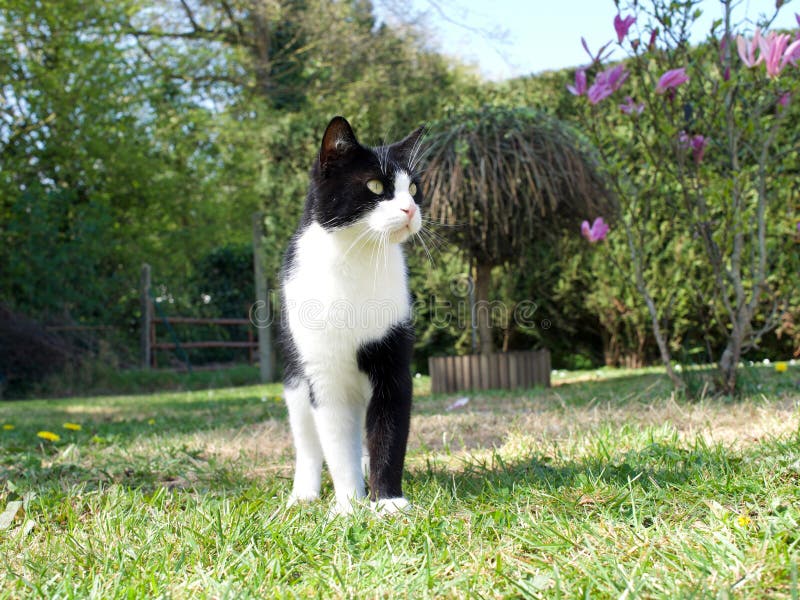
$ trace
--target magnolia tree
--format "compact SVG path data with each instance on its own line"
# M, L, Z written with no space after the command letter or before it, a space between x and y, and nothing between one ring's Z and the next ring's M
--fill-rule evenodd
M726 342L717 359L719 390L729 394L735 390L737 366L743 353L757 345L762 336L778 326L789 299L784 274L797 278L797 251L793 248L797 232L792 193L776 164L783 160L781 153L798 149L798 127L787 127L792 102L800 101L796 64L800 61L800 34L764 30L742 31L733 20L733 0L721 0L721 17L713 23L708 39L697 47L688 43L691 30L700 15L700 0L655 0L619 5L613 24L617 37L594 53L582 39L591 64L578 70L568 91L576 96L586 131L597 147L619 203L617 233L624 236L631 267L621 265L647 307L655 340L669 376L678 388L684 385L672 365L668 311L652 293L654 273L650 268L649 242L655 232L686 247L690 246L703 257L703 282L686 277L686 291L699 294ZM592 243L604 241L609 228L601 218L582 224L582 234ZM607 64L614 44L627 56L615 64Z

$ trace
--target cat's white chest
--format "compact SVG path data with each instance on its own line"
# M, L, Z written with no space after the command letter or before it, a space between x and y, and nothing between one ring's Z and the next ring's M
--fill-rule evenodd
M303 363L312 370L332 368L354 369L358 349L366 343L382 339L392 326L410 318L410 305L404 259L399 244L388 244L381 246L355 243L340 232L330 232L313 223L298 239L293 264L284 285L284 297L291 333Z

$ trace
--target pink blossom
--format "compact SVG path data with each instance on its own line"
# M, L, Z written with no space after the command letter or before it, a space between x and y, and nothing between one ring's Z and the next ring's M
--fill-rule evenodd
M789 45L784 53L784 59L786 62L790 62L795 66L797 66L797 63L800 58L800 33L799 31L793 43Z
M659 32L658 28L654 28L651 32L651 33L648 44L648 50L652 52L655 48L656 43L658 34Z
M691 141L691 146L695 163L698 164L702 161L705 151L707 144L707 140L704 136L700 135L695 135Z
M685 67L669 70L663 74L659 80L655 91L658 94L662 94L669 89L673 89L687 82L689 79L685 72Z
M613 94L613 90L608 87L600 86L595 83L589 88L587 96L591 104L595 105L608 97Z
M779 34L772 32L766 35L761 35L760 30L756 29L753 39L749 41L741 36L737 36L737 46L740 58L747 67L753 67L764 61L769 78L776 78L789 62L795 66L800 58L800 36L791 43L792 38L787 34ZM757 48L759 51L758 58L755 57Z
M636 21L635 17L631 15L628 16L623 19L620 14L617 14L614 19L614 27L618 38L618 42L621 44L627 35L630 28Z
M771 78L777 77L789 61L795 64L796 60L794 53L800 49L800 40L794 42L789 45L790 36L787 34L777 34L771 31L768 36L764 36L759 40L760 56L764 58L767 74Z
M579 69L575 74L575 85L567 85L568 91L574 95L581 96L585 94L587 89L587 82L586 73L584 69Z
M631 96L626 96L625 102L619 105L620 110L625 114L632 115L638 115L642 113L645 109L645 105L643 102L637 103L634 102Z
M610 55L611 51L609 50L605 55L603 54L611 43L610 41L604 45L600 48L596 54L592 54L584 37L581 37L581 42L584 49L589 56L593 64L597 64L601 63Z
M784 109L789 105L791 98L791 93L789 92L784 92L778 99L777 101L778 105L779 105Z
M678 141L680 146L685 149L691 149L695 163L698 164L702 161L708 141L703 135L696 135L692 136L683 131L681 131L678 137Z
M590 228L589 221L583 221L581 225L581 233L591 244L605 239L609 230L609 226L604 221L602 217L597 217Z
M749 41L741 35L737 36L737 47L738 53L743 63L749 68L751 68L763 61L763 54L758 55L760 56L756 59L756 51L760 45L761 37L760 28L756 28L753 39Z
M625 71L623 64L617 66L608 68L597 75L594 82L588 91L588 96L589 100L592 104L596 104L608 97L616 91L628 77L629 73Z

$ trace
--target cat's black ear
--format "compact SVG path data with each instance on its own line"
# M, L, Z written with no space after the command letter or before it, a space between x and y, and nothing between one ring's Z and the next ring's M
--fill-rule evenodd
M421 126L401 141L391 145L391 150L392 154L398 162L407 165L412 162L416 162L417 158L420 154L423 136L426 132L426 126Z
M347 120L340 116L336 116L331 121L327 127L323 137L319 158L320 164L324 170L330 163L334 162L351 151L358 147L358 142L352 129Z

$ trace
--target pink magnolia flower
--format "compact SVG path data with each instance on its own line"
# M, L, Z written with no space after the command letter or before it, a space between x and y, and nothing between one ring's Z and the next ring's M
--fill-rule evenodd
M659 30L658 28L654 28L651 32L651 33L648 44L648 50L652 52L655 48L656 43Z
M594 82L588 91L588 96L589 100L592 104L596 104L613 94L617 90L628 77L629 73L625 71L623 64L618 66L609 68L597 74Z
M575 74L575 85L567 85L568 91L574 95L581 96L585 94L587 89L587 84L586 71L583 69L579 69Z
M738 53L743 63L749 68L751 68L763 61L763 53L756 60L756 51L760 45L761 37L760 28L756 28L753 39L749 41L741 35L737 36L737 47Z
M631 96L626 96L625 101L619 105L620 110L625 114L632 115L638 115L642 113L645 109L645 105L643 102L635 103Z
M623 19L619 13L614 18L614 27L618 38L618 42L622 43L632 25L636 22L636 18L631 15L628 16Z
M695 163L698 164L702 161L708 141L703 135L697 135L691 136L684 131L681 131L678 137L679 145L686 150L691 149Z
M695 163L698 164L702 161L708 141L703 135L695 135L691 141L691 146Z
M685 72L685 67L669 70L662 75L659 80L655 90L657 94L662 94L669 89L673 89L687 82L689 79Z
M779 34L772 32L766 35L761 35L760 30L756 29L753 39L749 41L741 36L737 36L737 47L740 57L745 65L751 68L763 62L765 63L767 74L771 79L778 76L788 63L795 65L800 58L800 36L790 43L792 38L787 34ZM756 50L760 51L756 59Z
M784 52L783 61L784 67L786 62L791 62L795 66L797 66L797 63L800 58L800 32L798 32L793 43L789 44Z
M584 49L589 56L593 64L600 64L610 55L611 51L609 50L605 55L603 54L611 43L610 41L604 45L600 48L596 54L593 54L590 50L586 41L584 37L581 37L581 42Z
M609 230L609 226L604 221L602 217L598 217L590 227L588 221L583 221L581 225L581 233L591 244L605 239Z
M790 62L796 67L799 59L800 61L800 45L797 45L800 40L800 32L798 32L794 43L789 46L786 51L786 55L789 62Z
M790 37L788 34L778 34L771 32L766 36L762 36L759 42L760 54L760 58L763 57L766 67L767 75L771 78L777 77L789 61L795 64L796 60L794 53L800 49L800 39L789 45Z

